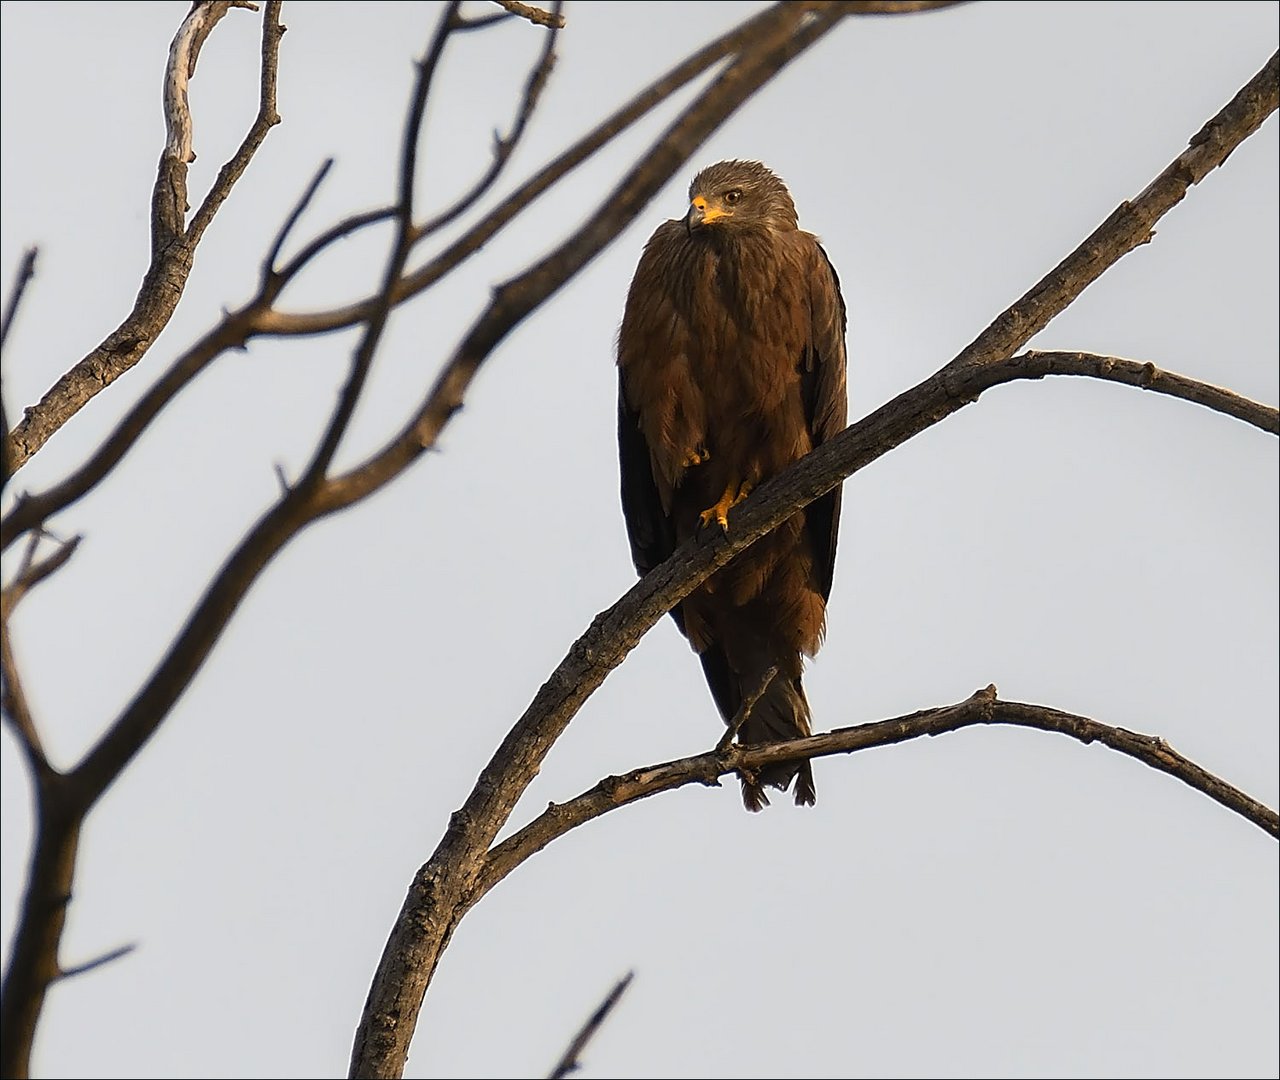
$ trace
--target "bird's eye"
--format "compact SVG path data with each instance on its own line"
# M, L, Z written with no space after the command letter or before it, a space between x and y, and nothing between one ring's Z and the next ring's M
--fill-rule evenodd
M742 196L742 191L739 189L733 189L725 193L724 198L724 203L731 205L737 203Z

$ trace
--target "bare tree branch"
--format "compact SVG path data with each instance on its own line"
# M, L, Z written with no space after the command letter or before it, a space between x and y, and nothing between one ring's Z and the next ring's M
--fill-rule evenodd
M563 1080L581 1067L579 1059L586 1046L595 1035L632 981L634 976L633 970L617 982L575 1036L557 1064L549 1074L550 1080Z
M987 686L963 702L800 739L748 748L733 746L608 777L567 803L553 804L535 820L490 850L469 902L473 904L525 860L571 830L610 811L662 792L694 783L717 787L720 778L744 768L753 771L786 761L857 752L980 725L1014 725L1067 735L1086 744L1097 742L1177 778L1275 837L1280 837L1280 817L1276 812L1190 761L1160 739L1043 706L998 700L995 686Z
M778 669L776 665L766 669L749 693L745 694L737 711L728 724L725 732L717 744L716 751L723 751L733 743L738 733L749 717L755 706L763 695L777 673Z
M310 204L334 164L334 159L331 157L324 160L305 190L279 229L264 261L261 286L264 290L271 279L279 279L283 276L278 267L280 254L290 234Z
M493 0L508 13L528 20L534 24L554 29L563 29L566 22L560 13L562 5L558 3L553 5L553 11L549 12L543 9L513 0Z
M187 208L187 169L191 156L191 118L186 99L186 86L208 32L231 6L247 6L227 0L208 0L194 4L172 42L165 76L167 137L152 195L151 260L132 310L121 325L90 353L63 375L7 436L7 456L15 473L74 414L101 390L139 362L171 318L188 280L196 244L270 129L279 119L276 110L276 61L282 28L278 23L279 1L269 0L263 19L263 61L259 112L242 146L224 167L188 229L183 227Z
M555 22L549 24L552 28L544 37L543 48L528 77L523 95L510 131L504 136L496 132L493 158L488 169L470 190L460 197L453 205L436 215L417 230L415 240L424 238L439 230L473 207L500 177L521 139L554 67L557 29L565 24L560 15L563 5L562 0L557 0L553 6Z
M1048 375L1066 375L1087 376L1134 386L1194 403L1243 421L1269 434L1280 434L1280 409L1250 400L1232 391L1158 368L1154 364L1085 352L1029 350L1018 359Z

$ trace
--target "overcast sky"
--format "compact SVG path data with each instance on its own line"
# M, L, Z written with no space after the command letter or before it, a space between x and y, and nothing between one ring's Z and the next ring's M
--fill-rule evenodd
M849 310L850 416L857 419L937 369L1164 167L1277 48L1276 3L982 3L913 18L847 21L726 124L603 255L496 351L440 447L370 502L307 531L268 569L187 695L89 820L61 959L71 965L134 941L138 951L50 993L34 1060L42 1077L317 1077L343 1074L371 975L406 889L491 752L575 638L634 581L617 493L613 342L630 276L648 233L682 209L692 171L722 157L759 158L779 172L839 270ZM587 1054L583 1077L964 1076L1277 1076L1277 843L1180 782L1102 748L1031 730L977 729L816 763L817 807L744 813L736 784L681 789L609 815L559 840L504 881L462 923L427 995L408 1077L541 1076L614 980L634 968L637 980ZM1061 379L998 388L849 480L826 645L805 678L818 730L962 700L980 686L1157 736L1272 807L1277 806L1277 440L1220 414L1113 384ZM276 494L275 466L300 469L341 384L352 333L223 356L149 431L109 482L52 522L87 539L68 567L24 602L13 629L29 695L56 761L72 764L139 686L222 559ZM127 313L146 262L149 191L164 136L159 92L168 43L188 4L3 4L0 272L6 292L24 247L38 243L41 263L5 357L5 403L16 416ZM16 487L40 491L67 473L186 344L251 293L268 239L324 156L337 163L302 232L389 200L411 74L440 9L433 3L286 3L279 95L282 118L201 246L182 308L142 364L94 401L21 472ZM1277 123L1274 117L1033 343L1136 358L1277 403ZM494 284L518 272L576 226L671 117L673 104L599 156L437 290L397 312L340 464L356 461L398 427ZM514 825L616 772L709 749L723 730L693 654L666 618L579 713L516 813ZM570 3L556 71L504 191L659 73L759 4ZM441 206L481 169L543 32L514 20L459 43L431 104L424 146L423 205ZM198 199L255 110L258 18L232 10L207 42L192 86ZM3 939L7 958L28 850L29 796L19 751L3 733ZM381 271L381 237L345 243L288 298L297 310L364 296Z

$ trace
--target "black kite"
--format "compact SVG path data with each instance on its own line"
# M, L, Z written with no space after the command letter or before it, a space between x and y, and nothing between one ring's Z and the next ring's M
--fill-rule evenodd
M758 162L726 161L705 168L693 179L687 216L659 225L642 254L628 296L618 339L621 495L635 567L642 576L702 526L727 525L730 510L752 490L846 426L845 309L835 272L814 234L799 229L793 201L783 182ZM841 492L838 487L761 538L689 595L670 614L700 657L716 706L728 724L774 672L737 733L740 742L751 745L809 735L810 711L800 682L804 657L815 654L822 641L837 540ZM768 803L763 784L786 790L795 778L794 802L812 805L815 795L810 763L779 765L742 779L744 803L753 811Z

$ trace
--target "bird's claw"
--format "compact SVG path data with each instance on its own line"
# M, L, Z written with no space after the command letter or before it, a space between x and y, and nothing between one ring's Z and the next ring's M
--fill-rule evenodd
M718 523L725 532L728 528L728 511L745 499L751 491L752 483L745 481L736 486L731 482L717 503L700 514L700 523L705 527L710 525L714 521Z
M687 451L681 463L682 467L687 468L694 467L710 461L711 457L709 450L704 445L698 445Z

